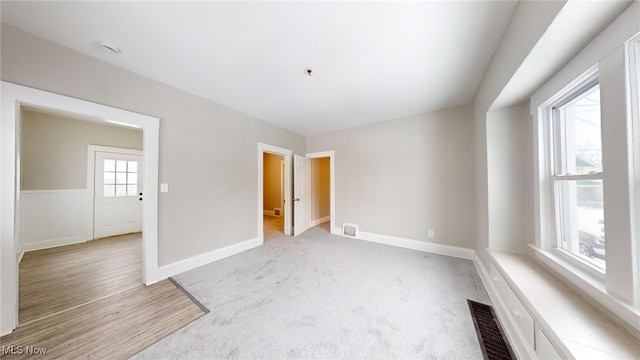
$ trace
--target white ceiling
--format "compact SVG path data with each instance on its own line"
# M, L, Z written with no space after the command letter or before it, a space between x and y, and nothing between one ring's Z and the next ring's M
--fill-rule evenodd
M2 22L145 76L249 114L305 136L470 103L516 6L516 1L345 2L54 2L2 1ZM111 41L123 50L120 55L108 55L94 44L100 40ZM313 76L304 75L307 67L313 68Z

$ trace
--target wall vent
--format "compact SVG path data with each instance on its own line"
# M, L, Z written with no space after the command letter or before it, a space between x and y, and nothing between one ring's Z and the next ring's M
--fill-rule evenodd
M280 217L281 215L281 209L279 208L274 208L274 216Z
M343 223L342 230L342 234L345 236L357 238L358 226L354 224L351 224Z

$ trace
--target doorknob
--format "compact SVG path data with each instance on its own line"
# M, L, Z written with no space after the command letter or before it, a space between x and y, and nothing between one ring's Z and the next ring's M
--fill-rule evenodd
M294 198L293 201L300 201L300 198Z

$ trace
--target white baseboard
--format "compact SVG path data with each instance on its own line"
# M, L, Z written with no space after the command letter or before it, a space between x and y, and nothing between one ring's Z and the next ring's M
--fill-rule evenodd
M242 252L254 248L263 244L259 237L218 249L175 262L170 264L159 267L159 281L181 273L210 263Z
M85 236L75 236L71 237L67 237L52 239L45 240L34 242L27 242L22 244L23 252L33 251L74 244L81 243L91 240L86 238Z
M491 277L476 253L474 251L474 263L476 268L493 304L497 316L507 336L508 340L514 351L517 358L524 359L536 359L537 357L528 345L527 341L520 334L515 321L509 313L506 305L498 294Z
M391 236L358 231L357 234L356 239L378 243L410 249L432 253L460 258L464 259L473 260L475 256L475 251L472 249L458 247L415 240ZM341 234L341 230L338 227L338 234Z
M330 216L327 216L322 218L310 221L309 226L310 228L324 223L330 221Z
M6 304L1 307L0 314L1 323L0 326L0 336L6 335L12 332L17 324L16 313L16 303L9 303L11 304Z

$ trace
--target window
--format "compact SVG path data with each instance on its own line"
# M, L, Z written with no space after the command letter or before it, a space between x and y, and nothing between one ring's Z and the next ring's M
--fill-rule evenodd
M138 172L137 174L138 165L137 161L116 160L112 159L104 159L104 197L112 197L137 196L137 182Z
M552 155L551 167L552 189L555 218L555 247L564 251L603 270L606 268L604 221L603 168L600 98L600 90L597 73L594 72L578 85L571 89L555 103L550 106L551 113L550 120Z

